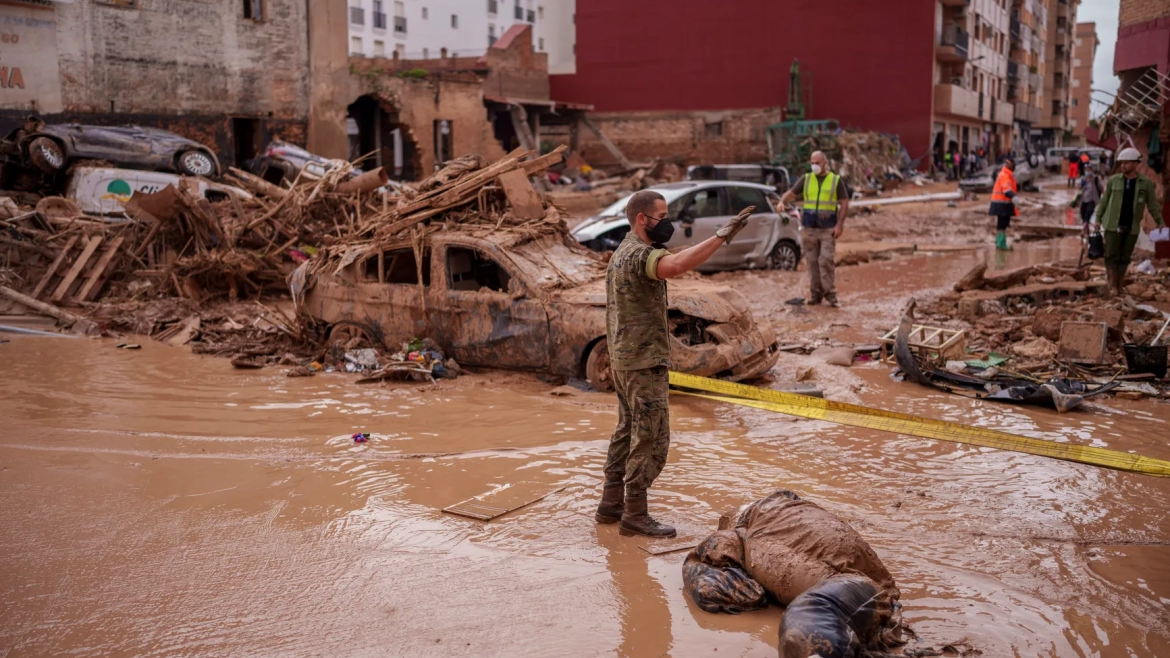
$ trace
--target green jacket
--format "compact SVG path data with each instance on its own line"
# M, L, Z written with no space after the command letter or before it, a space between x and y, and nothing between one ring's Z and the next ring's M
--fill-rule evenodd
M1104 231L1117 231L1124 194L1124 174L1115 174L1109 178L1095 213L1096 219ZM1134 203L1134 220L1131 227L1131 235L1138 235L1144 213L1147 208L1159 227L1164 225L1160 204L1155 185L1151 180L1139 174L1137 180Z

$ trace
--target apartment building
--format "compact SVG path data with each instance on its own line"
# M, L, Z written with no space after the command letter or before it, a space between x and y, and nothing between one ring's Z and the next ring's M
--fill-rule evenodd
M1015 124L1012 140L1014 150L1018 153L1031 152L1031 136L1033 128L1039 122L1043 105L1043 77L1046 69L1045 64L1048 13L1046 0L1013 0L1009 32L1011 43L1008 65L1008 100L1014 103L1014 114Z
M1085 144L1085 130L1089 125L1091 114L1091 92L1093 84L1093 65L1099 42L1096 31L1096 24L1092 22L1076 24L1072 58L1071 105L1069 109L1069 130L1072 134L1073 142L1081 145Z
M479 57L514 24L520 23L532 25L534 50L550 54L550 66L555 66L559 72L572 72L575 43L575 0L349 0L349 48L351 56L421 60L445 57Z
M936 19L934 101L932 123L932 152L937 163L947 151L962 153L982 148L993 157L1013 148L1013 126L1015 122L1015 102L1009 98L1009 52L1011 45L1011 0L936 0Z
M1048 0L1049 13L1048 40L1046 48L1046 68L1044 79L1043 104L1038 132L1033 132L1034 143L1040 148L1064 145L1069 136L1069 111L1072 99L1072 54L1075 36L1076 12L1080 0Z

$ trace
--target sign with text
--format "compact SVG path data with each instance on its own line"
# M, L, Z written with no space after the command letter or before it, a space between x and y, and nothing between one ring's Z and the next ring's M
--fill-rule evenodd
M62 112L61 85L56 38L56 17L53 8L33 4L27 5L0 4L0 109L16 109L48 113Z

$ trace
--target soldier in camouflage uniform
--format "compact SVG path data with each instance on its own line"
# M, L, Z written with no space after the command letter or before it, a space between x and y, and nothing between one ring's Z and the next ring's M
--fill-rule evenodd
M671 255L664 247L674 233L663 196L655 191L646 190L635 193L625 207L631 230L610 259L607 274L607 340L613 378L619 401L619 419L608 450L603 496L595 516L597 523L619 523L622 536L638 534L655 537L675 537L675 528L654 521L647 512L647 490L665 465L669 446L668 377L670 358L666 279L687 273L710 258L719 246L727 243L745 226L754 207L748 207L710 239Z

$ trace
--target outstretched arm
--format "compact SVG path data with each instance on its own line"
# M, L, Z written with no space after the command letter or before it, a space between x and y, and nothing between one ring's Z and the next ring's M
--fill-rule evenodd
M716 235L702 242L682 250L677 253L667 255L658 260L656 274L658 279L666 279L676 277L693 270L708 260L720 246L724 245L724 239Z

